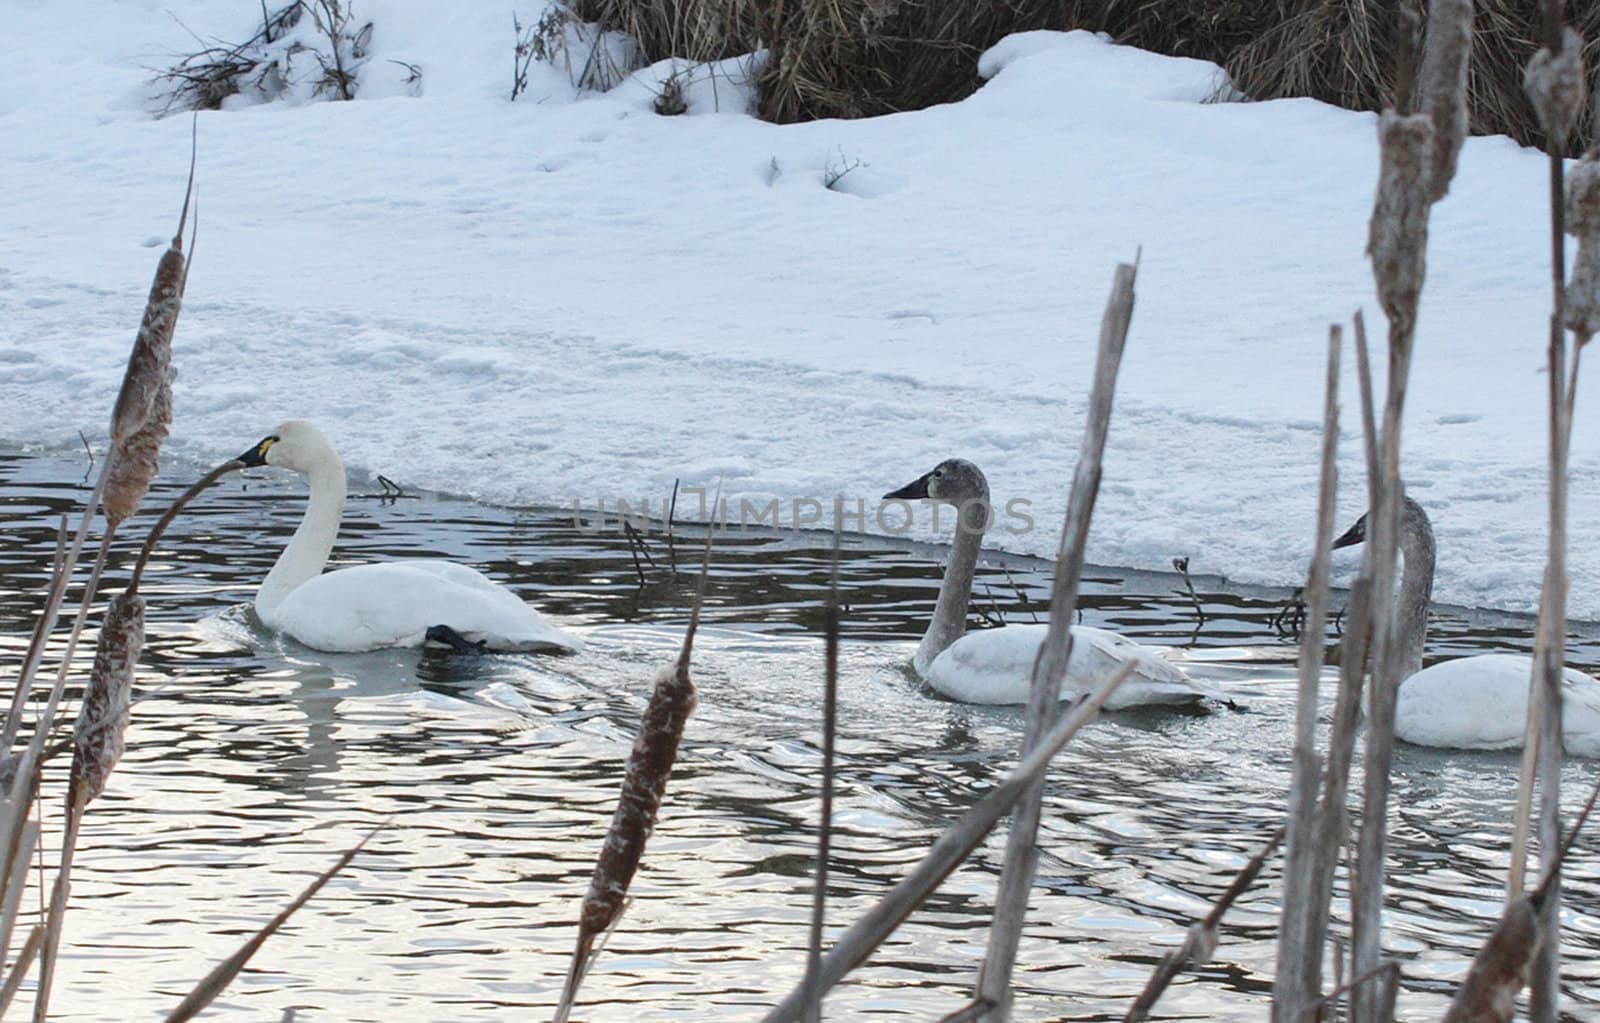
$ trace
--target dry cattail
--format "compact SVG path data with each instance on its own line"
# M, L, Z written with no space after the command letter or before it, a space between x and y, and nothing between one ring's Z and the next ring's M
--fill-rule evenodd
M1563 28L1561 51L1554 55L1546 48L1540 49L1528 62L1524 76L1524 88L1534 108L1542 128L1558 153L1564 149L1584 105L1586 86L1582 53L1583 39L1570 28Z
M695 706L695 690L688 673L688 659L700 606L698 598L679 662L660 671L626 767L620 798L581 908L576 946L554 1023L566 1023L596 940L613 926L625 905L626 895L653 827L688 716ZM704 585L705 572L703 566L700 583Z
M1457 159L1468 129L1468 75L1472 36L1473 0L1433 0L1429 3L1426 36L1420 80L1422 111L1432 117L1434 134L1429 185L1430 198L1436 202L1446 195L1456 170Z
M619 912L656 818L688 716L695 706L695 690L687 671L677 664L661 669L628 761L618 805L583 903L580 921L580 935L596 936L607 930Z
M141 426L123 441L114 445L106 471L108 475L103 501L103 505L108 522L115 527L136 511L158 470L158 459L160 448L168 433L172 417L172 371L169 366L157 390L148 415Z
M1370 224L1368 252L1372 259L1379 301L1393 324L1410 330L1425 277L1425 254L1430 203L1428 181L1433 135L1432 119L1426 115L1401 116L1387 109L1380 116L1380 173L1377 194Z
M111 439L114 446L121 445L144 425L152 412L163 384L169 383L171 340L181 306L186 264L177 238L161 258L115 405L111 422Z
M102 793L111 772L124 750L126 728L128 724L133 675L143 647L145 602L141 595L121 593L111 599L98 641L92 675L84 694L83 703L75 728L72 778L80 805L86 804Z
M1475 958L1444 1019L1445 1023L1510 1023L1514 1016L1516 997L1526 982L1528 967L1539 945L1535 900L1524 894L1509 902L1493 933Z
M1600 152L1592 151L1568 170L1565 182L1565 228L1579 239L1577 252L1564 297L1564 324L1575 333L1581 345L1600 332Z

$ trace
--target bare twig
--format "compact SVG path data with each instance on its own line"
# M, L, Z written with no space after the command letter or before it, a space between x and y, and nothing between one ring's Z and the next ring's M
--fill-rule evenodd
M1171 562L1175 570L1179 572L1185 585L1188 596L1193 605L1198 621L1198 626L1203 626L1207 620L1203 605L1193 584L1189 571L1189 557L1174 557Z

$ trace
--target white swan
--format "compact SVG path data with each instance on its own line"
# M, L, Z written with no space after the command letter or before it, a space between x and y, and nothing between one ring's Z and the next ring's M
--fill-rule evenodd
M1421 746L1479 750L1516 749L1522 746L1532 666L1531 657L1511 654L1488 654L1452 659L1422 669L1422 658L1436 558L1436 544L1431 524L1423 508L1409 497L1404 500L1398 541L1403 561L1396 608L1404 672L1396 702L1396 735L1404 741ZM1575 669L1565 668L1563 690L1563 733L1567 752L1582 756L1600 756L1600 681ZM1332 544L1336 549L1362 543L1368 534L1366 514Z
M972 462L950 458L908 485L885 495L884 500L929 500L956 505L958 511L954 541L931 621L914 657L913 668L934 690L962 702L985 704L1026 704L1034 661L1047 630L1047 625L1013 625L965 633L974 574L989 516L989 491L985 476ZM1150 649L1107 630L1072 625L1073 644L1062 689L1063 699L1094 691L1131 660L1137 667L1107 703L1108 710L1143 704L1186 704L1203 698L1226 699L1222 694L1192 681L1183 670Z
M426 640L497 650L568 652L582 649L581 641L556 627L513 593L472 568L442 560L406 560L359 565L324 573L345 506L347 484L343 463L322 433L305 420L288 420L238 458L247 466L277 466L305 475L311 492L304 519L257 591L254 608L264 624L320 651L349 652L422 645Z

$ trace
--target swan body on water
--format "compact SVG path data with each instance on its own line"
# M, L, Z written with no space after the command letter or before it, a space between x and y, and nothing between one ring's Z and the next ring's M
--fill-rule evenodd
M965 632L974 574L989 516L989 489L983 473L972 462L950 458L908 485L886 495L884 500L931 500L955 505L958 510L954 541L931 620L912 661L914 670L931 688L958 701L981 704L1020 704L1028 701L1034 662L1047 632L1045 624L1011 625L969 633ZM1225 700L1226 696L1189 678L1181 668L1165 660L1155 650L1104 629L1072 625L1073 645L1061 691L1063 699L1093 692L1131 661L1135 666L1131 675L1105 704L1108 709L1150 704L1189 704L1205 698Z
M1397 598L1397 637L1404 660L1401 684L1396 697L1396 736L1409 743L1430 747L1489 750L1518 749L1522 746L1532 668L1532 657L1512 654L1485 654L1447 660L1423 669L1422 659L1436 558L1436 544L1431 524L1423 508L1408 496L1403 504L1399 537L1403 565ZM1565 749L1576 756L1600 756L1600 681L1575 669L1565 668L1563 683L1563 733ZM1365 541L1368 517L1364 515L1333 544L1337 549Z
M247 466L273 466L289 469L307 477L311 493L303 520L257 591L254 607L263 624L313 648L334 653L418 646L432 638L499 651L573 652L582 648L581 641L553 625L514 593L472 568L442 560L403 560L366 564L324 572L342 517L348 488L343 463L323 434L308 422L291 419L238 458Z

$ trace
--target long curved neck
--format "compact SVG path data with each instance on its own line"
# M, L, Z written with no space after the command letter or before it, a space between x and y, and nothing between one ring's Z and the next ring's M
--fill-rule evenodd
M936 657L964 635L975 572L982 544L987 509L985 501L984 507L972 506L962 510L932 618L915 654L913 665L919 673L925 673Z
M1431 527L1419 508L1414 513L1407 509L1402 512L1400 543L1403 566L1396 607L1396 636L1403 659L1401 678L1406 677L1420 670L1427 628L1427 612L1430 601L1435 568L1436 546Z
M335 457L320 464L307 474L311 494L304 517L290 541L259 588L255 602L258 614L267 616L296 588L322 572L329 557L341 520L347 493L346 477L342 463Z

